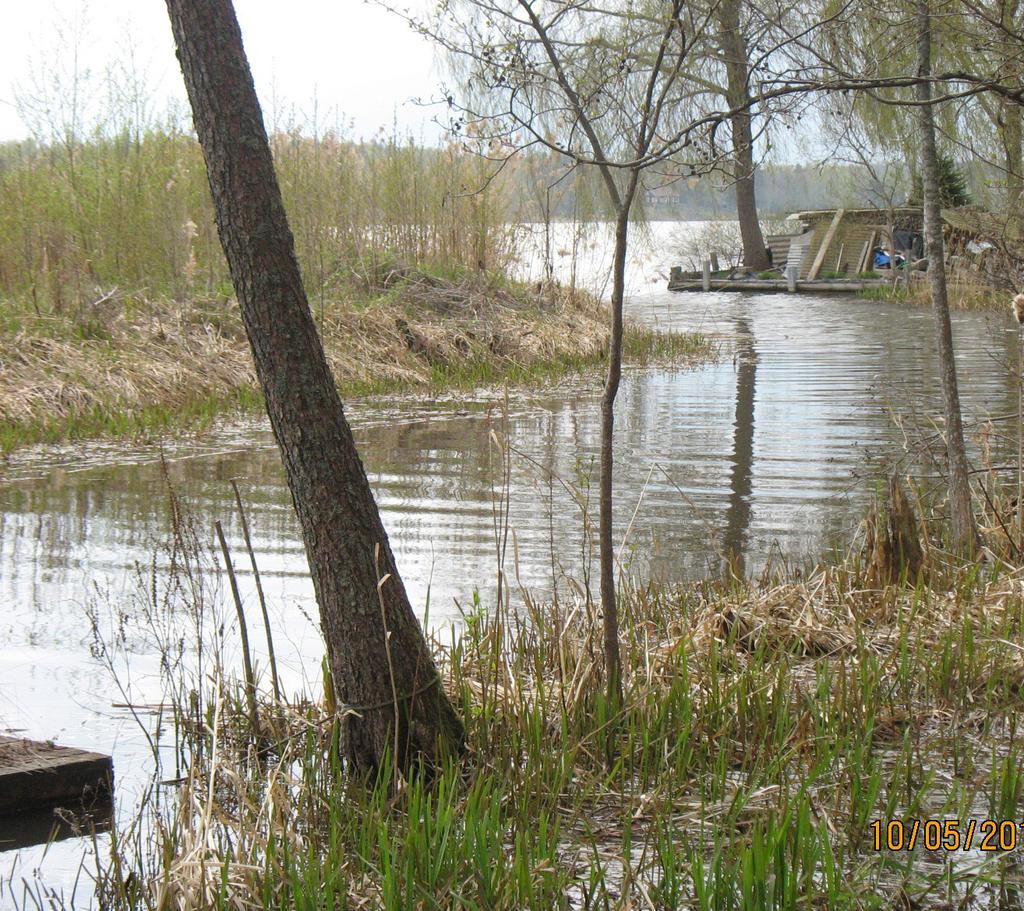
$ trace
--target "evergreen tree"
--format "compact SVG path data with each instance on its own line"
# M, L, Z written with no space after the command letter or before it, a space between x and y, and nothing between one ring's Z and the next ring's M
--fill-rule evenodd
M972 201L968 188L966 177L951 155L939 153L937 158L939 191L939 204L941 208L954 208L970 205ZM922 179L919 173L915 180L912 200L914 204L921 204L923 197Z

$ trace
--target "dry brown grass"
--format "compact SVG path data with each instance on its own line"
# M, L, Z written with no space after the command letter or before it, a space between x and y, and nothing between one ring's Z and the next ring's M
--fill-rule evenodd
M0 335L0 448L9 449L31 442L139 431L184 416L207 416L230 404L259 402L251 358L235 300L142 300L115 293L97 297L97 302L65 317L38 317L29 312L9 319ZM579 367L601 359L607 339L604 315L596 300L556 288L524 289L483 277L442 280L421 274L392 272L375 288L354 293L354 302L331 301L315 309L329 362L344 396L401 389L528 379L531 372Z
M49 325L36 321L16 332L0 334L0 358L4 380L0 397L0 423L11 426L28 426L97 410L129 412L155 403L171 410L199 398L228 393L253 381L248 353L238 337L227 334L206 319L208 310L194 303L146 302L131 317L124 314L91 324L76 337L77 326L53 319Z

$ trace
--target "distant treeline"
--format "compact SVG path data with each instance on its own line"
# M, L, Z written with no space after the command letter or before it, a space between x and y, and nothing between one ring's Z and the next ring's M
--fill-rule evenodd
M850 167L831 165L823 168L807 165L771 165L758 170L754 176L759 211L763 217L786 215L796 211L837 207L849 201L853 175ZM644 200L648 217L655 219L707 219L735 217L735 197L732 187L721 176L711 175L698 179L693 178L648 190Z
M852 204L871 205L880 194L873 184L869 189L860 185L866 180L863 170L849 165L765 165L755 174L759 211L766 217L784 215L796 211ZM510 165L504 175L506 188L516 188L510 197L517 201L517 218L526 221L543 221L546 215L555 220L586 219L601 216L602 193L593 174L576 173L566 177L564 167L552 155L524 156ZM638 208L643 217L654 220L703 220L735 218L735 195L727 179L720 173L678 178L649 172L646 176L645 192Z
M841 206L863 208L905 204L913 194L913 176L908 169L887 166L869 167L845 163L837 164L764 164L754 174L760 217L774 219L800 211L835 208ZM603 197L593 175L571 175L563 180L564 170L550 155L526 156L510 168L505 180L515 186L520 219L540 222L547 212L552 219L565 220L601 217L599 201ZM727 178L719 172L677 179L650 171L645 177L645 190L637 210L648 220L708 220L736 218L735 194ZM977 160L967 165L958 163L975 202L990 203L991 188L999 185L999 174Z

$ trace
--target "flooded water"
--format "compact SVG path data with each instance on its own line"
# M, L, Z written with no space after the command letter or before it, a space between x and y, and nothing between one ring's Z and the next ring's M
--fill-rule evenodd
M701 331L720 341L719 358L691 370L662 366L627 369L619 399L616 438L617 535L624 570L669 580L720 572L726 553L750 573L781 554L791 562L810 561L852 539L884 462L901 457L907 437L912 443L933 432L938 405L931 312L841 296L672 294L663 290L657 255L636 262L629 316L665 328ZM124 703L158 700L158 653L145 639L123 641L116 660L122 692L94 648L93 623L113 636L154 559L159 567L171 524L160 446L105 445L22 454L0 469L0 729L114 754L118 783L117 812L128 818L151 768L148 743ZM478 590L485 608L495 588L503 477L502 437L510 444L506 572L540 597L571 578L587 584L590 546L582 515L589 497L596 510L599 377L575 377L542 389L509 394L477 394L436 401L400 399L353 404L349 415L411 598L436 630L457 624ZM274 444L265 422L254 419L202 437L168 442L163 449L170 481L195 517L202 547L213 547L213 520L221 520L233 551L248 609L258 615L230 481L237 481L245 501L286 689L316 688L322 651L302 546ZM1017 411L1008 365L1016 361L1016 334L1002 315L958 314L953 321L967 425ZM73 839L42 848L0 849L0 905L50 888L87 906L91 890L87 875L74 882L89 842Z

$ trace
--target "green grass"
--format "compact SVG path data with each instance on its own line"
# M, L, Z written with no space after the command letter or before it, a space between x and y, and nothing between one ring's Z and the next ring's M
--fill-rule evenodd
M885 277L879 273L871 270L861 272L852 274L848 272L830 271L826 271L821 274L822 279L838 280L839 279L850 279L871 280Z
M434 390L462 390L507 384L522 387L529 387L575 374L594 373L606 365L606 353L601 351L590 354L566 354L529 365L480 359L433 365L429 387ZM623 348L623 363L638 365L656 362L683 362L689 366L696 360L711 357L712 347L704 336L694 333L665 333L641 327L627 326L624 331Z
M911 301L904 285L900 282L895 288L889 284L873 287L863 289L857 292L859 297L866 300L889 301L904 303Z
M8 453L22 447L39 444L52 444L102 438L148 438L181 431L186 428L200 430L208 428L218 416L233 412L255 412L263 407L263 398L257 389L241 386L224 395L214 395L190 400L174 408L158 405L149 405L130 412L96 406L87 409L28 423L0 423L0 453Z
M985 312L1008 311L1013 294L1007 291L971 282L959 281L954 278L948 281L947 290L951 309ZM927 282L916 282L908 291L902 279L894 288L891 283L859 291L859 297L871 300L882 300L913 304L917 306L932 306ZM892 278L885 275L878 275L873 277Z
M490 358L478 358L432 364L426 386L431 392L452 391L469 391L483 387L496 387L504 385L527 388L574 375L591 374L603 369L606 362L606 352L600 351L590 354L561 353L551 358L528 364ZM695 362L713 356L714 348L707 338L697 333L668 333L630 325L625 327L623 345L623 363L637 365L678 362L690 366ZM348 379L339 384L339 391L343 399L420 391L423 385L400 380L384 377L365 381Z

